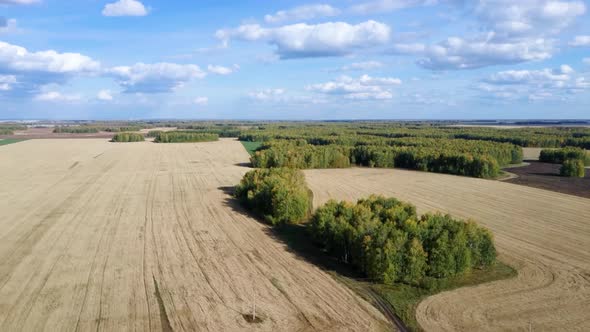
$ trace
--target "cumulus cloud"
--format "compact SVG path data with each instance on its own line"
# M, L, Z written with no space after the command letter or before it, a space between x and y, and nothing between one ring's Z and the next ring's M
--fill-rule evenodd
M382 63L378 61L367 61L363 62L357 62L344 66L339 69L342 71L364 71L376 69L383 67Z
M72 102L81 100L81 97L78 95L68 95L55 91L51 91L49 92L45 92L37 95L34 99L38 101L55 102Z
M509 0L497 0L493 1L479 0L476 5L475 13L483 24L485 28L498 34L509 38L524 35L555 34L571 24L576 18L585 14L586 8L583 1L536 0L521 0L517 1Z
M479 90L499 98L510 99L519 99L526 98L530 100L538 100L562 97L567 94L577 93L590 88L590 84L585 77L577 74L573 68L568 65L563 65L558 68L552 69L547 68L536 70L512 70L502 71L491 75L481 81L477 88Z
M324 83L314 84L307 86L306 89L313 92L329 95L341 96L348 99L361 100L374 100L391 99L393 98L392 87L399 85L403 82L399 78L379 77L371 77L368 75L363 75L357 79L347 76L342 76L336 80Z
M134 0L120 0L113 3L106 4L102 12L103 16L145 16L148 14L148 10L140 1Z
M100 63L87 56L77 53L62 53L52 50L32 52L23 47L0 41L0 72L4 75L14 76L18 82L16 86L13 84L10 90L14 93L29 94L37 94L41 86L51 83L62 83L75 76L92 75L99 73L101 69ZM3 89L3 91L8 91L8 89Z
M491 1L480 0L469 3L469 10L476 18L482 33L478 35L466 37L451 37L438 43L428 45L420 43L408 44L394 44L389 52L395 54L416 55L420 57L418 64L426 68L436 70L450 70L471 69L497 65L515 64L524 62L545 60L551 58L556 50L554 46L556 36L586 12L586 6L582 1L546 0L497 0ZM446 1L460 4L464 1Z
M576 36L569 44L570 46L577 47L583 47L590 46L590 35L584 35L580 36Z
M235 64L231 67L227 67L216 65L208 65L207 70L211 73L221 75L228 75L233 73L238 70L240 69L239 65Z
M336 16L340 14L340 10L329 5L325 4L316 4L312 5L306 5L293 8L292 9L279 11L272 15L265 15L265 21L272 24L281 23L289 21L300 21L307 20L324 17L329 17Z
M418 64L426 68L435 70L462 69L472 69L501 64L514 64L523 62L544 60L550 58L554 50L552 41L541 38L535 39L526 39L518 41L502 42L493 40L493 33L490 33L487 38L468 40L457 37L452 37L438 44L424 47L422 53L424 57L418 60Z
M207 105L209 100L208 97L198 97L194 99L194 104L201 106L203 106Z
M126 93L162 93L174 91L193 79L200 79L205 77L206 73L201 70L199 66L192 64L183 65L171 63L162 63L150 64L138 63L132 66L121 66L112 68L108 70L108 74L116 79L119 84L124 88Z
M97 99L103 101L111 101L114 99L110 90L100 90L97 95Z
M354 50L384 44L390 39L390 28L385 24L370 20L365 22L354 25L343 22L331 22L314 25L310 25L302 23L274 28L264 28L257 24L243 25L234 29L218 30L215 36L227 45L231 39L247 41L264 41L277 47L276 53L283 59L288 58L332 56L349 54Z

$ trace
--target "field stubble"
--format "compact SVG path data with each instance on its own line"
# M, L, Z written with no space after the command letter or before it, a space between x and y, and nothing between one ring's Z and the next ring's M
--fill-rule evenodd
M272 237L269 227L244 214L229 196L226 189L238 183L247 168L239 166L248 160L248 155L239 142L231 140L207 143L162 145L150 143L118 144L86 139L82 140L33 140L3 147L0 158L0 234L0 331L79 330L111 331L120 330L199 330L222 331L249 330L340 331L379 330L388 329L387 321L380 312L321 270L289 251L285 245ZM252 325L243 316L250 314L254 301L260 322Z
M355 200L373 193L391 196L416 204L420 212L439 211L463 218L473 218L494 233L500 259L519 270L516 278L441 293L423 300L417 308L417 320L426 331L478 331L482 330L499 331L511 330L556 331L590 331L590 250L590 199L583 198L532 188L494 181L404 170L353 168L338 170L305 170L308 183L314 193L314 205L318 206L331 198L342 200Z

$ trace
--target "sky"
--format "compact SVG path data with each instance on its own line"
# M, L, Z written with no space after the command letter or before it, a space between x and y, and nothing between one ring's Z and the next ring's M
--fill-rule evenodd
M580 0L440 0L242 1L108 0L0 0L0 119L234 119L305 120L350 119L590 119L590 2Z

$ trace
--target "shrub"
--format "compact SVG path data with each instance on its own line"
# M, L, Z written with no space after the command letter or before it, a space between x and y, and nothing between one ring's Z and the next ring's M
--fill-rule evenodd
M585 167L583 162L579 159L570 159L564 161L560 169L560 174L561 176L570 177L577 177L581 178L585 177Z
M275 168L271 169L258 169L246 173L240 183L236 188L235 195L243 205L262 216L270 223L274 225L287 224L296 224L308 218L310 214L312 205L312 193L307 187L303 173L297 170L285 168Z
M171 131L169 132L159 132L156 136L154 141L157 143L178 143L201 142L208 142L220 140L218 134L202 133L191 132L179 131Z
M313 216L309 227L313 240L320 245L329 253L346 263L351 264L371 278L387 284L402 282L419 285L424 278L444 278L464 273L474 268L486 267L495 263L496 255L492 233L471 221L467 222L440 214L427 214L419 217L414 206L394 199L381 196L371 196L367 199L358 200L357 204L332 201L317 209Z
M140 142L145 140L144 136L142 134L136 133L128 133L126 132L122 133L116 133L112 139L112 142Z

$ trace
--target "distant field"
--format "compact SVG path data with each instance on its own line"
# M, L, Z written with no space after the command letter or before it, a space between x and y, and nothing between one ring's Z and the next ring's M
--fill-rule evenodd
M500 255L500 259L519 270L516 278L441 293L423 300L417 307L417 320L426 331L530 330L535 331L589 331L590 327L587 308L590 291L590 199L561 194L549 191L495 181L403 170L354 168L335 170L305 170L306 178L314 194L314 206L318 206L329 199L354 200L374 193L387 195L415 203L420 212L439 211L463 218L472 218L493 232Z
M214 142L183 144L154 144L150 142L115 144L103 139L85 139L55 140L33 140L2 148L0 167L0 254L0 331L132 331L251 331L387 331L390 325L380 312L325 272L288 250L287 246L272 236L270 228L247 215L228 194L248 169L236 165L248 161L248 155L240 143L231 139ZM260 323L249 324L244 316L251 314L254 303Z

